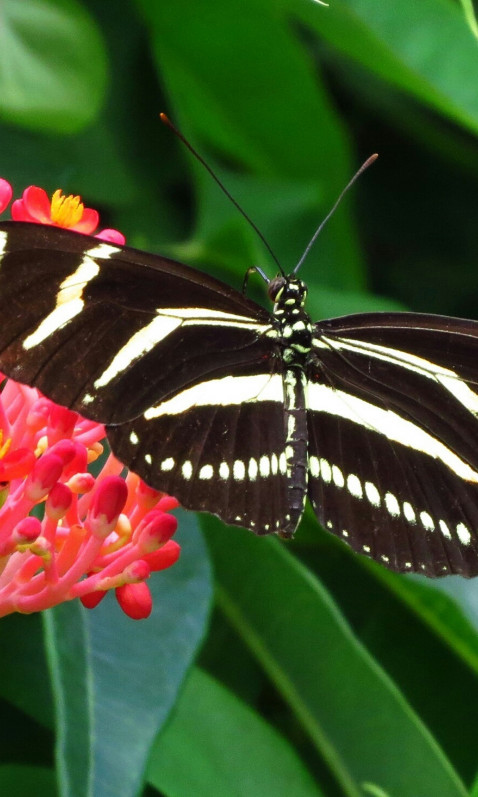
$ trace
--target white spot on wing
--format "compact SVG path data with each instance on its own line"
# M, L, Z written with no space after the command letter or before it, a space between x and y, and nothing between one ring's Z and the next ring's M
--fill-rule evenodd
M0 257L4 255L6 251L6 247L8 238L7 233L3 231L0 231Z
M255 481L257 477L258 469L258 467L257 460L251 457L249 461L248 470L248 477L250 481Z
M403 513L406 519L409 523L416 524L416 515L414 510L412 506L409 502L405 501L403 504Z
M369 502L374 506L378 508L381 504L381 499L380 494L375 484L369 481L366 481L364 487L366 496Z
M309 467L312 477L317 478L319 477L320 473L319 462L318 458L314 455L313 455L309 457Z
M131 443L131 444L136 445L139 443L139 439L136 433L134 431L130 433L129 439Z
M345 483L344 476L341 470L338 466L334 465L332 467L332 478L335 486L339 488L343 488Z
M235 480L242 481L245 479L245 466L243 460L235 460L233 467L233 476Z
M263 455L260 459L259 465L259 469L261 477L265 478L269 477L270 473L270 462L267 456Z
M450 531L446 523L441 519L440 518L439 525L440 529L444 537L450 540L452 539L452 536Z
M223 461L223 462L220 463L219 470L219 475L221 479L226 480L229 478L230 472L229 467L227 463Z
M191 461L187 460L183 463L181 470L183 478L187 480L191 479L193 470Z
M199 474L199 479L204 480L209 480L213 478L214 472L212 465L208 464L204 464L200 469Z
M466 546L470 545L471 539L471 535L469 530L463 523L459 523L456 528L457 535L461 543Z
M362 485L357 475L353 474L349 474L347 477L347 488L351 495L359 499L362 499L363 495Z
M331 482L332 475L330 463L324 458L320 458L319 462L320 472L323 481L327 484Z
M384 499L387 510L392 517L400 517L400 507L397 499L395 495L389 492L387 492Z
M420 520L424 528L429 531L434 531L435 527L435 523L434 523L433 519L427 511L421 511L420 514Z
M162 471L167 472L173 470L175 463L174 458L170 457L161 462L161 466L160 466Z

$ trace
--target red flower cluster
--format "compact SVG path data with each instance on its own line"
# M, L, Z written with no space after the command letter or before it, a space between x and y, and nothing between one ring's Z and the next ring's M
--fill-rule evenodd
M169 511L177 506L177 501L148 487L133 472L122 478L123 466L110 454L96 479L88 470L88 465L103 453L104 428L42 397L37 390L6 380L0 397L0 617L15 611L24 612L38 611L77 597L89 608L95 607L110 589L115 588L117 599L124 612L134 619L146 618L152 610L152 598L146 580L152 571L166 569L178 559L180 548L171 538L178 524ZM57 190L50 203L43 189L31 186L12 205L13 220L64 226L91 235L98 225L98 212L84 207L79 197L65 197ZM13 193L9 182L0 179L0 213L9 205ZM96 236L115 243L124 243L124 236L114 230L104 230Z

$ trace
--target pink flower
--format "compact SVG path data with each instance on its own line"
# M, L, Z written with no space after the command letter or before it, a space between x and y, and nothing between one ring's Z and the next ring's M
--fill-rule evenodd
M4 179L0 177L0 213L2 213L11 201L12 195L13 193L11 185Z
M177 500L148 488L133 472L122 478L123 466L110 454L96 479L87 470L87 465L102 454L103 427L51 402L32 389L7 380L0 398L0 617L16 611L27 613L44 609L79 596L89 609L98 604L108 590L115 588L118 603L128 615L136 619L147 617L152 607L150 592L145 582L152 571L164 569L174 564L179 555L179 547L171 538L178 522L168 511L177 506Z
M50 200L44 189L36 186L29 186L24 191L21 199L15 200L11 207L12 220L17 221L25 221L63 227L85 234L93 235L99 223L99 215L96 210L84 207L80 197L71 195L64 196L61 189L57 189ZM124 235L115 229L105 229L95 235L100 239L122 245L126 242ZM4 211L11 199L12 195L12 188L6 180L0 179L0 212Z
M108 456L96 478L88 470L88 466L103 454L104 427L50 401L34 389L7 380L0 395L0 618L15 611L26 613L42 610L78 597L87 608L94 608L110 589L115 589L117 600L124 612L135 620L147 617L152 609L152 599L146 581L152 572L168 568L177 561L181 549L172 539L178 521L168 513L178 505L177 500L149 488L132 472L123 477L124 467L113 455ZM50 202L44 190L31 185L12 206L13 220L56 225L91 234L98 224L98 212L83 206L79 197L64 197L58 189ZM0 179L0 213L7 207L13 196L8 181ZM104 230L96 237L122 244L125 236L114 230Z

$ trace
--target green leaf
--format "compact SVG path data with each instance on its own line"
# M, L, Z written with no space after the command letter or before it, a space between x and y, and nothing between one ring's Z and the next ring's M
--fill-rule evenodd
M476 75L478 68L478 52L475 41L464 23L458 5L447 0L403 0L399 3L373 0L343 0L332 4L328 10L320 9L309 3L294 4L293 13L298 15L312 27L341 53L351 58L392 85L409 93L453 120L476 132L478 128L478 97L472 75ZM452 46L452 57L446 57Z
M97 27L82 5L74 0L44 0L40 3L35 0L3 0L2 5L2 18L0 28L0 115L3 120L34 130L68 133L80 130L96 117L104 97L107 72L105 49Z
M33 794L36 797L53 797L56 793L56 782L54 770L44 767L40 767L13 765L0 765L0 794L10 797L31 797Z
M440 590L450 585L461 585L472 601L477 588L473 581L450 577L434 580L390 572L375 562L356 554L338 538L320 529L311 511L291 546L325 587L333 593L334 599L369 653L391 677L426 725L466 783L474 776L476 768L476 750L468 744L478 721L477 634L457 604Z
M273 795L277 797L318 797L321 793L296 753L277 731L227 689L199 668L194 668L189 675L179 701L166 727L156 740L148 768L149 781L160 791L178 797L215 797L249 797L253 795ZM187 750L187 769L183 766Z
M478 38L478 25L475 13L472 0L460 0L463 10L464 15L468 25L475 38Z
M62 605L44 614L57 715L57 756L61 794L76 797L100 794L104 797L129 797L137 793L152 740L162 725L175 701L180 686L204 633L211 593L209 568L202 539L193 516L181 517L180 530L176 538L182 545L180 561L168 570L153 574L149 583L154 599L154 613L145 621L133 621L125 617L110 594L94 611L86 612L76 601Z
M466 795L463 785L436 742L397 688L354 636L346 622L321 584L274 539L255 538L240 532L234 540L234 554L232 558L222 530L212 523L207 535L212 552L219 584L218 600L227 617L254 652L284 697L301 721L347 795L358 795L364 782L399 797Z

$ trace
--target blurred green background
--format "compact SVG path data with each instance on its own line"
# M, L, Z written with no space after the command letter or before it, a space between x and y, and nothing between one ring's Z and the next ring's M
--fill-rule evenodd
M286 271L294 266L316 227L356 168L373 151L381 156L345 199L301 270L310 287L309 310L315 318L373 309L403 308L478 318L478 49L471 3L446 0L331 0L328 8L309 0L104 0L2 0L0 11L0 175L13 182L17 198L30 183L77 194L101 213L101 226L120 228L130 245L167 254L206 270L240 289L246 268L254 264L276 273L263 245L205 172L158 119L159 110L169 113L265 234ZM150 620L137 624L123 617L112 599L91 613L71 604L35 617L10 617L0 622L0 794L16 795L216 797L274 796L478 797L478 582L449 578L439 584L393 574L351 553L307 515L293 544L285 544L182 513L178 538L184 550L179 565L154 577L155 610ZM262 302L263 285L251 279L251 296Z

